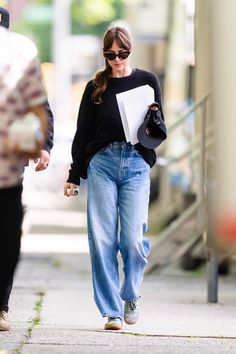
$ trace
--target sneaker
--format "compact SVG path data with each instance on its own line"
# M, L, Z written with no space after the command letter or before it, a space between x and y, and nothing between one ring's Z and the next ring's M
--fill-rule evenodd
M10 323L8 315L8 313L4 311L0 311L0 331L9 331L10 329Z
M138 321L139 315L139 305L138 300L131 300L129 301L125 301L124 310L124 320L126 323L131 325L136 323Z
M119 317L108 317L108 320L106 324L105 325L105 330L121 330L122 328L122 319Z

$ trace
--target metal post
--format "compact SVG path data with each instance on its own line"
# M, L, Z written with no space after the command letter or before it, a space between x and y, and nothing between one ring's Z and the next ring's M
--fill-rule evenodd
M208 156L207 167L207 172L206 195L206 209L207 219L206 236L207 258L207 302L214 303L218 301L218 255L215 242L215 237L212 217L213 215L213 210L215 202L216 183L215 168L214 147L212 153Z
M207 275L208 273L208 286L207 301L211 303L216 303L218 300L218 259L217 254L214 248L209 248L208 252L209 252L208 256L207 271L208 269Z

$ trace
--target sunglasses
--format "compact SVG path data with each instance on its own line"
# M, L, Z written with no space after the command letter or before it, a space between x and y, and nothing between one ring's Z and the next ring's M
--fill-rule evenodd
M113 52L104 52L104 54L103 54L106 59L112 61L116 59L117 56L118 58L123 60L127 58L130 54L130 51L123 51L118 53L117 54Z

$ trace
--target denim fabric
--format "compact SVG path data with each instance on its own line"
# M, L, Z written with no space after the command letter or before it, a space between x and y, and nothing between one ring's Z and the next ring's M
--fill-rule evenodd
M142 282L144 270L147 263L147 257L150 252L150 241L143 235L147 230L147 221L150 185L150 167L131 144L123 142L114 142L98 152L89 163L88 172L88 232L95 302L104 317L123 317L123 301L137 299L139 295L139 290ZM124 280L122 286L120 285L117 254L120 250L123 262Z

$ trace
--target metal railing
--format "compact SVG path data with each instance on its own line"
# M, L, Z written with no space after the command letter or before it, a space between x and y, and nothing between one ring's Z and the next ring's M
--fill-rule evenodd
M206 130L206 106L209 99L211 95L211 90L202 97L192 105L182 114L177 118L175 122L171 124L168 128L168 139L170 139L170 134L176 130L180 126L184 123L191 113L196 113L197 109L201 108L200 123L200 132L199 136L194 138L188 149L184 151L178 156L161 156L162 164L167 168L172 164L181 160L189 156L192 158L199 158L199 175L197 195L197 201L193 204L182 213L179 218L164 231L164 239L170 234L172 234L172 230L177 228L187 220L194 212L199 211L199 215L198 217L201 231L205 227L202 223L203 218L205 211L204 212L205 192L206 168L206 152L212 144L213 140L213 129L210 125Z
M211 90L208 92L193 104L168 127L168 139L171 139L170 136L176 129L185 124L186 120L192 113L196 114L197 110L201 110L197 117L198 121L198 135L192 139L187 149L176 156L161 155L157 162L158 165L161 159L161 165L166 169L173 164L189 157L190 158L198 161L198 179L197 184L196 200L187 208L167 227L162 231L158 238L158 242L156 246L156 250L162 246L168 244L177 230L181 228L189 219L195 216L197 219L197 229L190 230L190 237L186 240L185 245L181 245L181 250L177 250L174 259L188 248L193 246L197 236L203 234L206 230L206 157L206 153L212 145L214 140L213 133L214 135L213 127L207 123L207 105L211 95ZM155 264L150 266L149 274L155 268Z
M207 104L211 96L212 89L208 91L208 92L193 104L168 127L168 137L179 127L184 124L189 115L196 112L200 108L202 113L198 115L200 125L199 130L199 136L194 137L190 144L190 147L177 156L162 156L162 165L166 168L172 164L180 161L189 156L194 160L198 158L199 166L199 177L197 185L197 196L196 201L183 211L183 213L164 230L161 235L157 247L158 247L168 241L168 239L172 237L176 230L180 228L190 218L196 214L197 220L197 230L192 230L195 235L202 235L205 231L207 236L206 207L206 184L207 180L206 175L206 153L212 145L214 141L214 129L213 125L207 125L207 118L206 114ZM208 302L217 302L218 284L218 269L217 256L213 248L209 248L208 250L207 297ZM192 237L187 241L182 250L186 250L188 247L192 247L196 243L196 238ZM181 250L175 255L181 254Z

